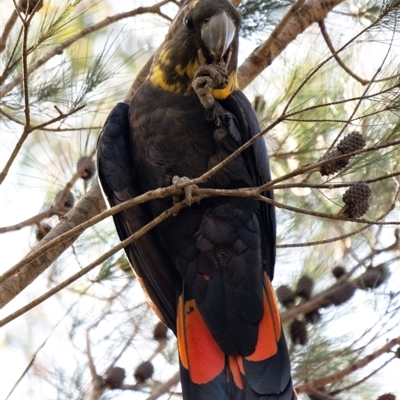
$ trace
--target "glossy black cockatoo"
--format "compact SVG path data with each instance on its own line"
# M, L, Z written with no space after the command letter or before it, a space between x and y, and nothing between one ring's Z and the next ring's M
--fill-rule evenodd
M271 282L275 264L275 213L272 205L243 197L210 197L193 204L167 219L125 249L136 275L158 315L177 336L183 394L184 400L291 400L297 398L292 388L289 358ZM235 7L227 0L193 0L186 3L173 22L165 40L156 54L148 77L135 94L130 105L120 103L113 109L106 122L98 142L98 163L100 183L111 207L153 189L172 185L175 177L197 178L219 163L261 130L252 107L238 87L236 76L239 32L241 19ZM199 187L230 189L256 187L270 180L269 163L264 141L259 139ZM115 215L114 220L120 239L125 239L173 205L176 195L143 203ZM271 199L273 193L267 192L265 196Z

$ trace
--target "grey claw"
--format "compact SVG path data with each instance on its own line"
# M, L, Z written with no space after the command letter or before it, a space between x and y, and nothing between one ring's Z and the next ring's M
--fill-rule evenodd
M185 199L187 200L189 206L191 206L193 198L193 188L197 188L197 185L188 185L183 188L183 191L185 195ZM178 184L190 182L190 179L187 177L182 177L174 176L172 179L172 184L176 186ZM181 201L182 189L177 188L174 195L172 196L173 202L174 205Z

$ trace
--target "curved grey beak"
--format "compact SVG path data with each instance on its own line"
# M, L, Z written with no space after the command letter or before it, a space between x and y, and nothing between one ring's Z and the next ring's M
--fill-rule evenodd
M206 22L205 22L201 30L201 36L204 43L216 62L219 62L232 42L235 35L236 29L234 21L224 12L213 16Z

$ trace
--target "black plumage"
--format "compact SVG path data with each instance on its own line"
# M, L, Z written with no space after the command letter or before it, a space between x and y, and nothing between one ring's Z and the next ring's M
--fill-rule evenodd
M295 399L291 386L290 364L270 281L273 277L275 258L275 216L273 206L250 198L228 197L210 197L181 210L177 215L162 222L154 229L126 248L128 257L157 314L178 337L184 398L188 400L223 399ZM148 78L137 91L130 105L119 103L111 113L99 138L98 153L99 178L107 199L113 206L150 190L171 185L174 177L197 178L219 163L261 130L253 109L243 93L237 90L236 73L238 36L240 17L235 8L226 0L192 0L179 13L156 57ZM258 186L270 180L269 163L264 141L259 139L200 186L210 188L232 189ZM114 217L119 237L124 239L172 206L175 199L171 196L150 201L124 211ZM272 192L266 192L265 196L272 199Z

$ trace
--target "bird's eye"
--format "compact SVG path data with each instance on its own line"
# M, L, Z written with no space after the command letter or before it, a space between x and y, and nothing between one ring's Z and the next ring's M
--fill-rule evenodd
M209 22L210 18L206 18L205 20L204 18L204 24L207 24Z
M188 29L192 29L194 27L194 23L192 18L190 17L186 17L185 16L184 21L185 24Z

